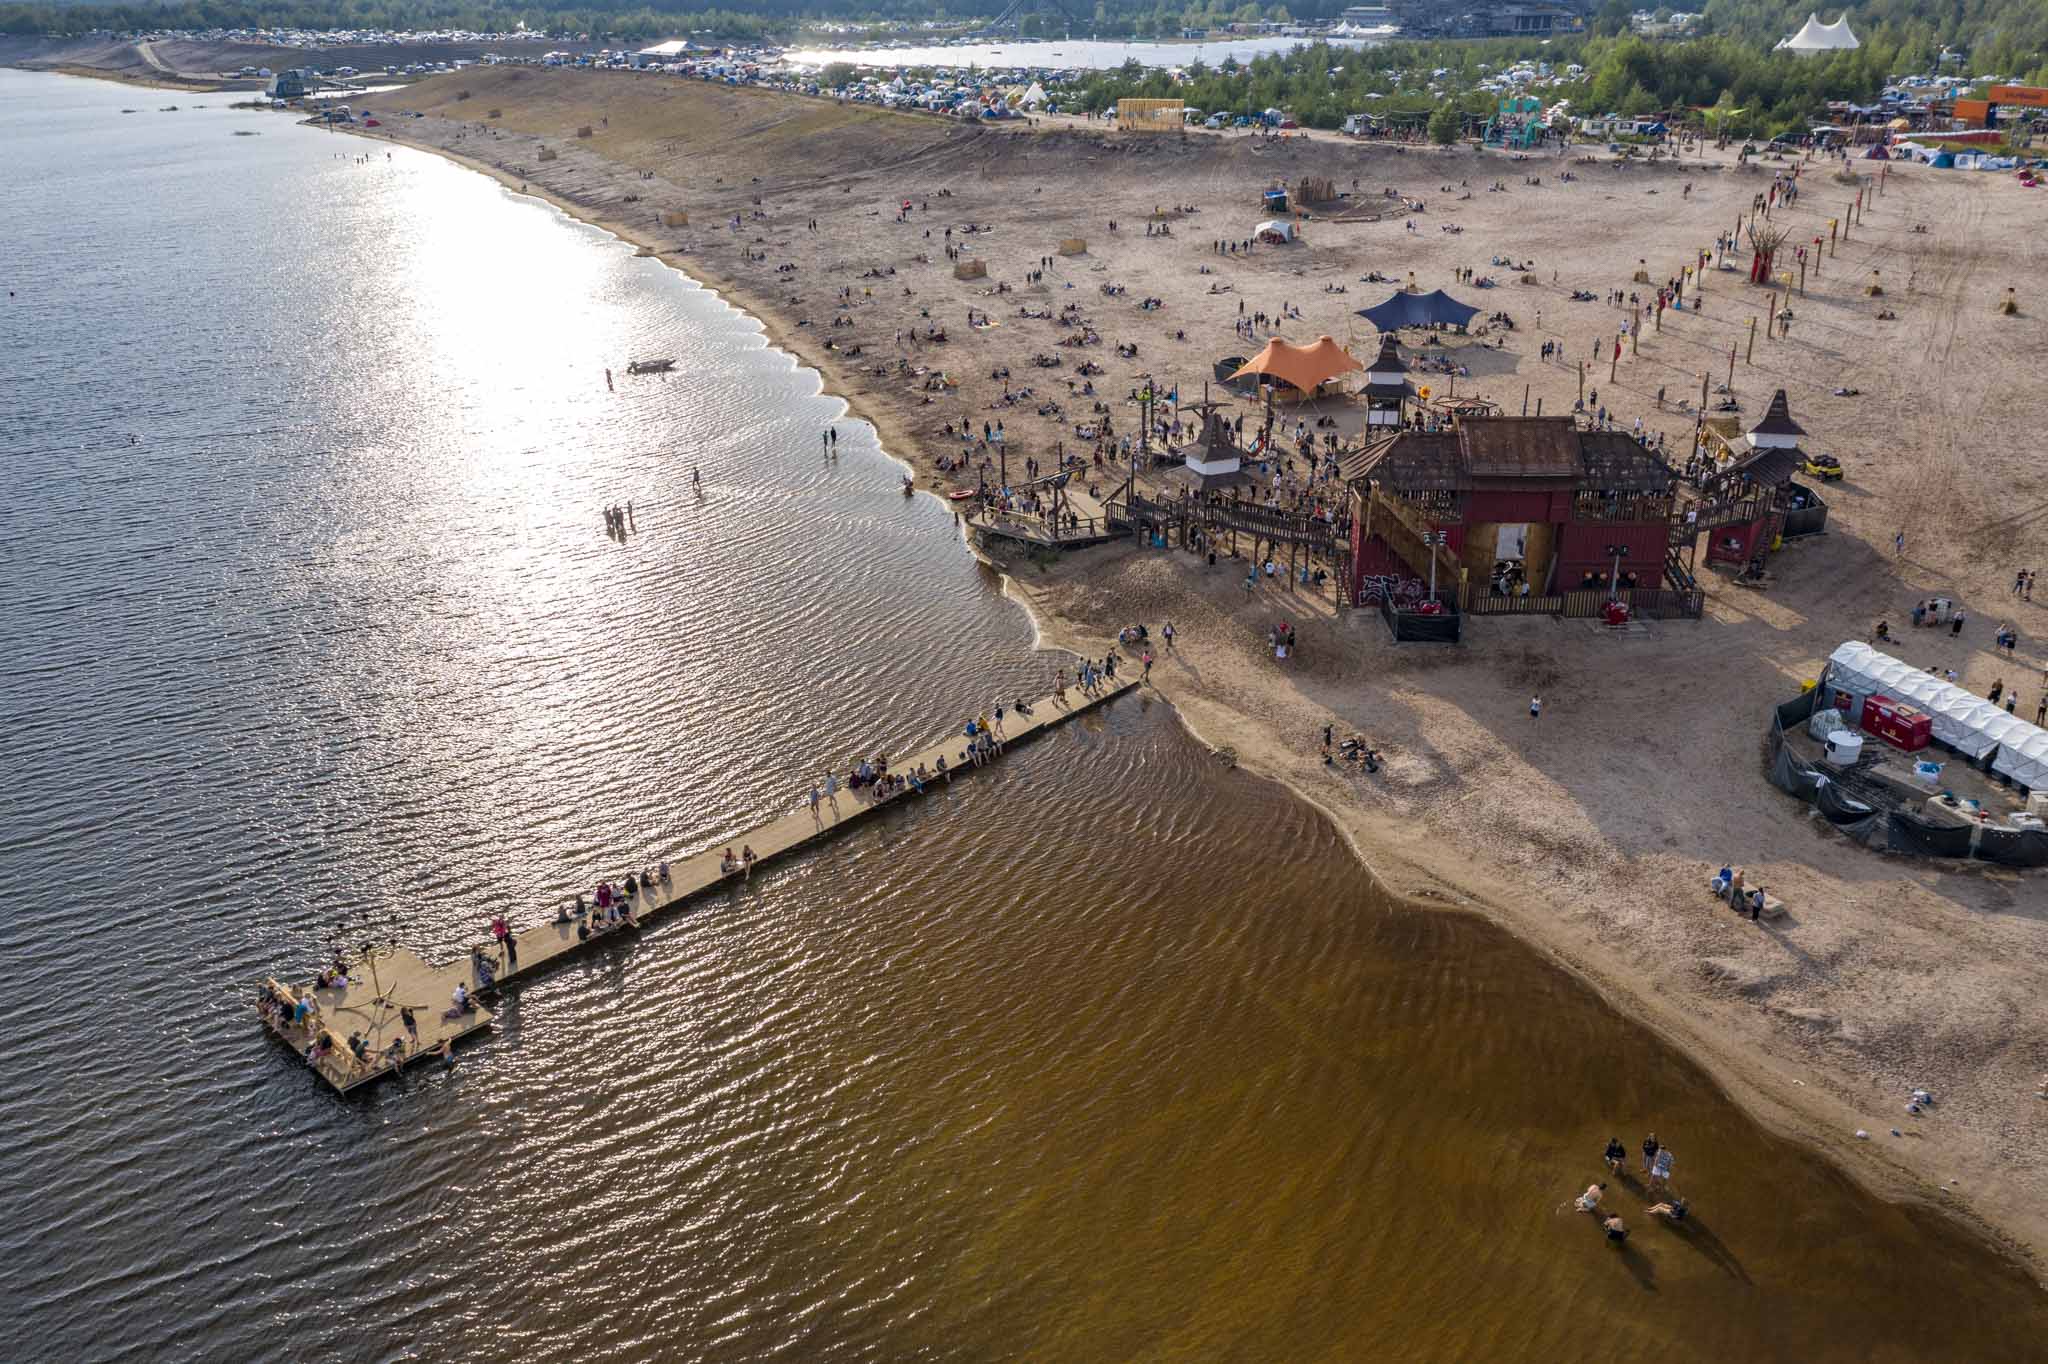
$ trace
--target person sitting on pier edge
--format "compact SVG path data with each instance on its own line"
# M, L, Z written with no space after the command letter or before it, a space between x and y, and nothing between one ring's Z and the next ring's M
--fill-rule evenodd
M661 884L668 885L671 881L670 869L667 860L659 862L658 871L658 879Z
M569 902L563 901L559 905L553 922L560 925L572 922L577 915L572 910Z
M724 850L720 865L721 875L730 875L739 870L739 864L732 850L728 847Z
M458 1015L472 1012L475 1006L465 985L459 982L452 993L453 1007L450 1013Z

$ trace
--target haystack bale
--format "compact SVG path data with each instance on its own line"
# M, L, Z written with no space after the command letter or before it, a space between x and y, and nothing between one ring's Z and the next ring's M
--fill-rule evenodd
M1871 273L1871 278L1864 291L1867 296L1878 297L1884 295L1884 290L1880 282L1880 271L1874 268Z
M2002 315L2012 316L2018 314L2015 288L2007 287L2003 298L1998 306L1998 312Z
M1537 276L1532 273L1523 273L1519 278L1519 283L1526 285L1534 285L1539 283Z
M577 139L590 139L593 135L593 129L591 125L581 125L576 132Z
M1085 239L1075 238L1061 240L1058 249L1060 255L1072 257L1087 254L1087 245Z
M1648 284L1651 282L1649 274L1646 269L1639 269L1632 275L1632 282L1639 284Z
M545 148L541 148L538 153L538 160L542 162L548 162L558 159L558 153L551 149Z
M955 278L961 280L981 279L987 277L987 267L984 261L976 260L962 260L956 263L954 271Z
M689 216L686 211L676 210L670 210L663 213L662 220L664 226L672 228L689 225Z
M499 109L494 108L487 111L487 119L494 120L501 118L503 112Z

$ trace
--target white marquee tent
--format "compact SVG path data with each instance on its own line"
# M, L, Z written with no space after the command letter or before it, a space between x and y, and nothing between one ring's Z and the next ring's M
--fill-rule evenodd
M1848 691L1862 697L1879 694L1916 706L1930 716L1934 736L1974 762L1996 749L1992 770L2032 789L2048 789L2048 732L1972 693L1856 641L1843 644L1829 659L1823 686Z
M1856 49L1860 47L1860 42L1849 28L1845 10L1833 25L1821 24L1816 14L1811 14L1799 32L1783 40L1777 45L1777 49L1802 54L1809 54Z

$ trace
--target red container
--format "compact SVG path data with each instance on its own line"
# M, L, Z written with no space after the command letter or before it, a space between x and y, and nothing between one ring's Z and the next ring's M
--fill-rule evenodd
M1861 724L1864 729L1905 752L1918 752L1931 744L1931 717L1915 707L1897 702L1885 696L1873 695L1864 702Z

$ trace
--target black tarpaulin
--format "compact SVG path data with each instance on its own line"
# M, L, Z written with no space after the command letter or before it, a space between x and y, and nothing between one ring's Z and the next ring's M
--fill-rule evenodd
M1976 855L1984 860L2007 866L2020 867L2048 867L2048 831L2032 830L2005 830L1986 828L1980 832Z
M1906 811L1894 811L1889 818L1886 837L1888 846L1891 850L1922 855L1948 857L1968 857L1973 833L1970 827L1933 821Z

